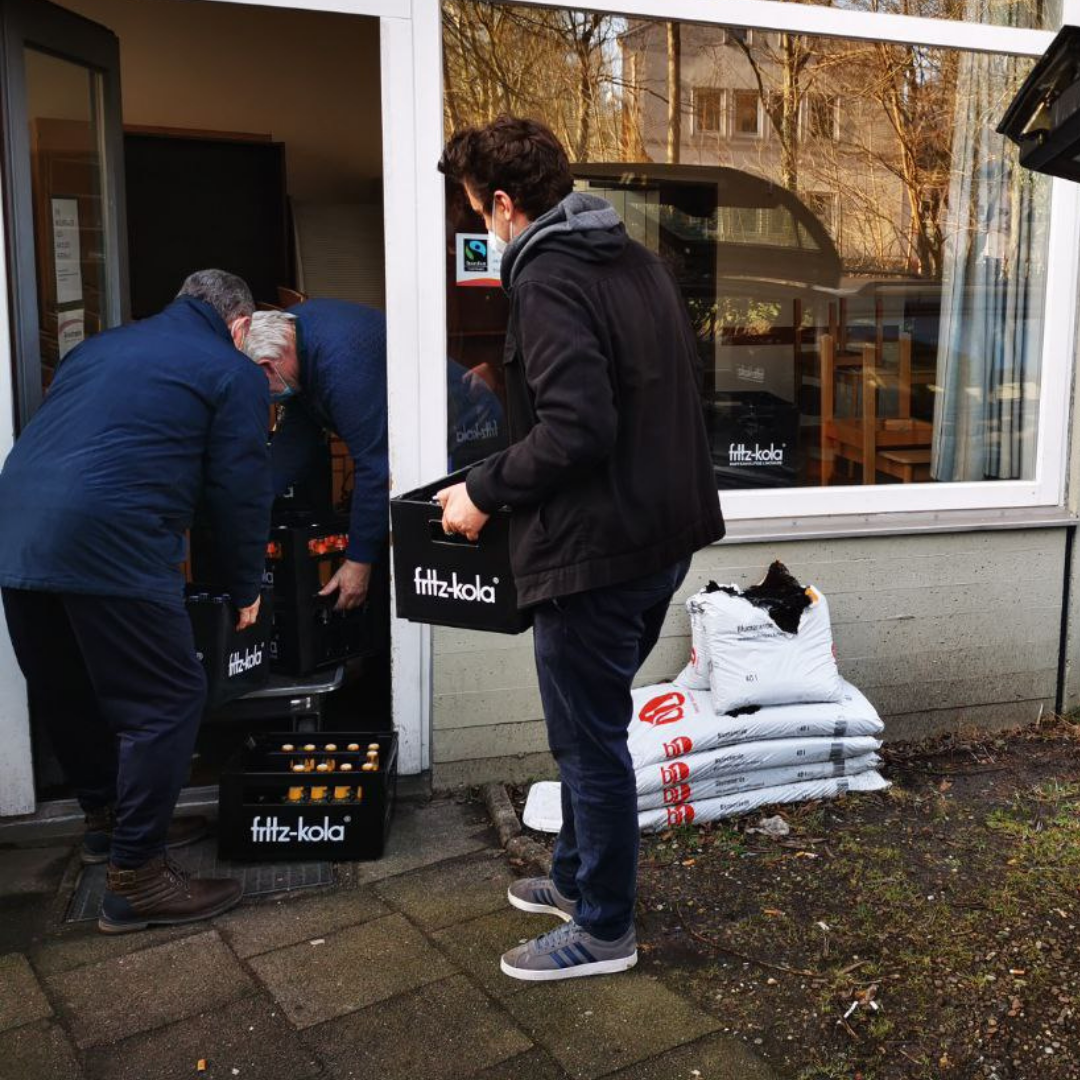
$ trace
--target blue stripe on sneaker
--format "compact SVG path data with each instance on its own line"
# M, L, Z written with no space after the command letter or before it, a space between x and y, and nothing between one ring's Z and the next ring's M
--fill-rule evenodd
M557 955L566 960L563 966L568 967L577 966L580 961L573 951L572 947L565 947L557 951Z
M552 904L551 892L545 888L538 891L537 896L538 902L548 905Z
M562 950L555 950L550 955L558 965L561 970L569 966L568 962L564 960L560 954Z
M586 963L593 963L597 962L595 957L591 953L581 942L577 942L573 945Z

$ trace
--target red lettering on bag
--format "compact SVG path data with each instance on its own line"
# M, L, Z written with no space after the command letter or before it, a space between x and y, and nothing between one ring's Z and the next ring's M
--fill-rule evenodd
M685 780L689 775L690 770L687 764L680 761L668 766L661 766L661 776L662 784L665 786Z
M671 741L663 744L665 757L669 759L678 757L689 754L693 748L692 740L687 736L680 736Z
M688 804L681 804L667 807L667 821L670 826L685 824L689 824L693 822L695 815L693 807Z
M671 692L652 699L643 706L639 713L639 720L654 725L658 725L676 722L684 717L684 711L682 707L686 700L684 695L676 691Z
M663 795L664 803L668 805L685 803L690 801L691 795L691 787L686 783L664 788Z

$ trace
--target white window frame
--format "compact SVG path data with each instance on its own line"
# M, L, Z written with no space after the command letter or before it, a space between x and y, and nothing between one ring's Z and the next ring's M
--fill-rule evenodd
M800 123L800 136L807 138L827 139L834 142L839 139L840 99L838 95L823 91L812 90L807 94L803 96ZM811 132L812 100L815 96L832 102L831 125L831 130L827 135Z
M1063 506L1068 442L1068 423L1075 340L1080 229L1080 185L1052 179L1045 311L1054 315L1044 320L1037 455L1033 480L792 488L720 493L728 520L813 518L886 513L972 511ZM1039 58L1053 40L1054 32L791 3L780 0L743 0L727 5L712 0L595 0L574 6L614 15L807 34L858 40L882 41ZM1080 0L1064 0L1064 22L1080 24ZM572 5L531 2L528 6L567 7Z
M723 137L725 133L725 107L727 94L724 89L711 86L693 86L691 90L691 96L692 112L691 117L693 134L704 136L718 136ZM700 127L698 123L698 94L716 95L718 125L715 129Z
M738 45L738 40L730 31L729 29L725 29L722 45ZM754 35L753 28L749 27L738 27L735 29L745 29L747 33L744 43L748 46L754 45Z
M766 122L768 118L765 112L758 90L751 87L739 87L731 89L728 93L729 102L728 113L728 122L730 130L730 137L735 140L746 141L763 140L766 135ZM757 119L757 130L753 132L743 132L738 129L738 118L737 105L740 94L754 97Z

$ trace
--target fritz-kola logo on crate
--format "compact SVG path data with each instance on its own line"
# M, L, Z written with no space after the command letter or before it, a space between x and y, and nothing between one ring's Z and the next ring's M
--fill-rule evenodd
M297 819L295 828L291 828L288 824L282 824L277 817L267 817L264 822L262 817L257 815L251 821L251 837L253 843L324 842L343 842L345 837L344 824L331 826L329 817L324 817L321 824L306 825L302 816ZM348 822L352 818L346 817L343 821Z
M762 447L759 443L755 442L752 448L743 443L735 444L729 444L729 464L733 466L752 466L783 465L786 443L778 447L772 442L768 447Z
M417 595L443 599L451 599L468 602L491 604L496 603L496 587L499 583L499 578L492 578L492 585L484 585L481 577L477 575L474 582L459 581L456 572L452 572L449 580L440 577L436 570L416 567L414 573L414 587Z
M238 651L232 652L229 657L228 664L228 677L231 678L257 667L262 663L263 651L263 643L261 642L253 648L245 648L243 655Z

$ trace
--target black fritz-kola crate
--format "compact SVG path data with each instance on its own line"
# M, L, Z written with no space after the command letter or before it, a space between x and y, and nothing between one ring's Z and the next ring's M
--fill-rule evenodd
M268 545L264 584L273 589L275 617L271 645L271 661L273 670L293 675L305 675L354 657L376 654L386 648L388 599L385 560L376 561L373 567L367 602L363 607L344 612L333 610L338 596L320 597L318 593L346 559L348 521L341 517L292 514L274 525Z
M192 625L197 655L207 675L207 709L212 710L235 698L263 687L269 680L272 613L272 600L268 591L263 590L259 612L255 624L241 631L235 630L238 613L227 594L215 593L196 584L186 587L185 607Z
M219 790L219 854L223 859L238 860L323 859L345 861L379 858L383 853L396 798L398 742L395 732L260 733L249 737L223 770ZM377 742L377 770L366 773L361 767L368 759L368 746ZM315 762L311 771L295 772L293 765ZM319 765L332 763L332 771L316 771Z
M510 511L504 507L492 514L476 542L443 533L440 508L434 497L439 490L464 481L469 470L463 470L390 500L397 615L409 621L516 635L531 626L531 614L518 608L516 587L510 563L509 545Z

